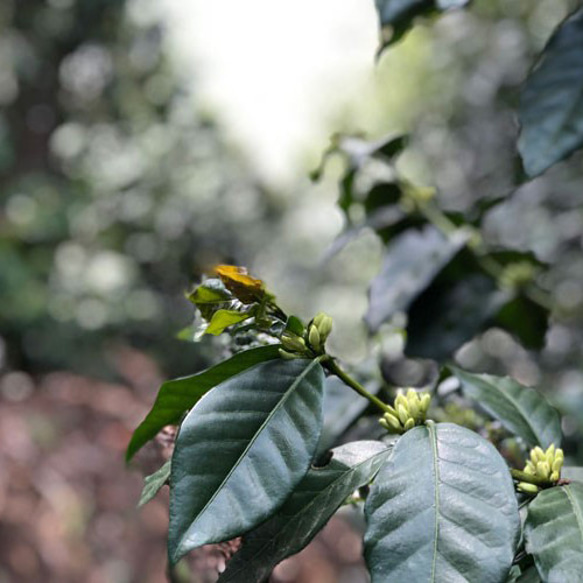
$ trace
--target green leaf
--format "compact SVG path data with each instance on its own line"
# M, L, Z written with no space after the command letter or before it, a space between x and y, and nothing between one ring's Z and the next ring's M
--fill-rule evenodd
M464 395L474 400L490 415L501 422L504 427L514 434L520 437L531 446L539 445L545 449L553 443L559 448L562 439L559 414L538 391L527 387L508 377L499 377L486 374L473 374L455 367L449 367L460 382Z
M569 480L583 483L583 467L569 466L562 468L561 473L561 477Z
M465 343L469 341L486 328L489 322L508 298L508 294L498 289L496 283L487 275L466 273L466 276L456 281L451 278L441 276L414 301L408 312L406 355L430 358L442 362L449 358Z
M527 552L533 555L537 569L543 581L550 583L575 583L583 580L583 484L573 483L567 486L555 487L542 491L529 505L524 530Z
M525 346L532 349L543 348L548 324L548 310L533 302L520 289L514 289L508 285L501 287L491 274L485 272L483 265L471 251L464 249L447 265L424 292L416 298L408 310L407 341L406 354L443 361L449 358L465 343L491 326L498 326L512 334ZM533 254L513 250L488 254L485 259L494 261L504 269L512 269L512 265L523 264L529 266L534 274L545 267Z
M512 563L520 528L519 514L512 480L505 461L491 444L474 432L450 423L416 427L404 434L396 444L390 459L380 470L371 489L365 507L368 525L365 537L365 558L374 583L384 583L388 581L435 582L470 581L497 582L504 581Z
M432 226L427 226L421 231L408 231L399 236L388 246L379 275L373 280L369 292L369 307L365 317L370 333L375 333L379 327L398 311L407 309L414 299L422 293L438 274L464 246L468 239L468 233L461 230L454 233L448 238Z
M380 50L401 39L406 32L413 26L414 22L417 17L430 15L437 11L443 11L454 8L459 8L468 4L470 0L374 0L377 10L384 39ZM389 35L386 34L388 28Z
M523 87L518 117L522 127L518 147L523 160L526 173L531 177L539 175L557 162L562 160L583 145L583 8L580 8L560 25L551 38Z
M305 331L305 327L300 318L293 315L290 315L287 320L285 330L293 333L299 336L303 335Z
M279 358L279 352L280 344L254 348L240 353L208 369L194 375L165 382L160 389L152 409L134 432L125 455L128 462L142 446L155 436L166 425L177 424L184 413L193 407L196 403L207 391L231 377L257 364L265 361Z
M244 313L235 310L219 309L213 314L208 326L205 330L205 334L219 335L228 327L241 322L253 316L251 313Z
M537 570L535 566L532 564L523 570L518 567L518 565L514 565L505 583L542 583ZM514 572L512 571L517 570Z
M232 300L232 295L225 287L221 280L216 278L207 280L198 286L192 293L187 296L190 301L196 305L203 304L223 303Z
M270 573L279 562L304 548L325 525L334 513L354 490L369 483L380 467L390 454L391 450L379 442L371 441L361 441L347 444L333 450L332 460L323 468L311 468L282 507L272 518L244 537L244 542L240 551L233 556L226 569L219 579L219 583L260 583L268 578Z
M139 508L144 505L155 497L158 492L168 481L171 471L171 460L167 460L156 472L144 478L144 485L138 505Z
M546 334L548 329L548 318L549 314L548 309L533 301L525 295L521 294L516 297L504 305L496 315L494 321L495 324L515 335L523 346L530 349L539 350L545 347Z
M213 390L192 409L181 426L172 460L170 515L168 546L170 561L174 563L187 552L201 545L228 540L246 532L268 518L281 505L307 472L317 446L322 424L322 403L324 374L318 360L278 360L261 364L226 381Z

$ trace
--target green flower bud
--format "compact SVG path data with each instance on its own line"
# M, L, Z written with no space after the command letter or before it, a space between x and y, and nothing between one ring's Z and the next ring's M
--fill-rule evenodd
M539 477L547 479L550 475L551 471L550 465L546 461L542 461L537 463L536 468L537 473Z
M389 413L385 413L383 417L388 426L387 428L390 430L395 430L399 432L403 431L402 430L402 427L400 423L398 418Z
M319 332L322 343L324 343L332 331L333 321L331 317L323 313L323 316L319 322L319 323L315 324Z
M538 494L539 490L539 487L533 484L532 484L525 482L519 482L517 486L517 489L522 492L529 494L534 495Z
M322 349L320 335L318 331L317 327L312 324L309 329L308 338L309 343L312 348L317 352L318 352Z
M300 357L296 354L288 352L280 348L279 350L279 354L282 359L287 360L292 360Z
M553 462L555 455L555 446L553 442L548 448L545 453L545 461L547 461L551 466Z
M559 458L556 458L551 466L553 471L560 472L562 468L563 464L563 459Z
M431 395L428 393L423 393L420 399L420 408L424 415L426 414L429 408L431 399Z
M395 407L398 411L398 407L401 406L407 409L408 409L408 402L404 394L400 391L399 392L396 397L394 403Z
M281 336L281 343L284 348L290 351L303 353L306 349L305 340L299 336L292 334L286 333Z
M553 482L558 482L560 478L560 472L558 471L553 471L550 476L550 481Z
M536 473L536 469L533 463L529 460L530 461L527 461L524 471L526 474L533 475L533 477Z
M545 455L542 449L538 446L537 446L531 450L530 455L532 462L536 465L538 461L539 462L545 460Z
M407 431L415 427L415 421L414 419L410 417L405 423L404 426L404 431Z
M410 411L410 416L416 420L420 419L422 414L420 406L420 401L417 392L412 389L409 389L406 396L407 398L409 413Z
M397 405L397 411L400 422L404 425L410 417L409 412L406 407L405 408L402 404L398 404L400 405Z

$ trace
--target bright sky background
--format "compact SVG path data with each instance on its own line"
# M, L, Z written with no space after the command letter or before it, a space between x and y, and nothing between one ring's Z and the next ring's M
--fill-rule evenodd
M216 114L227 135L240 145L260 173L274 183L292 181L309 153L312 157L326 145L333 125L332 116L338 116L340 109L369 91L375 74L374 57L377 41L377 22L373 0L296 0L292 2L277 0L247 0L243 2L232 0L166 0L163 12L169 23L169 41L185 73L192 71L193 83L197 84L197 95L207 109Z

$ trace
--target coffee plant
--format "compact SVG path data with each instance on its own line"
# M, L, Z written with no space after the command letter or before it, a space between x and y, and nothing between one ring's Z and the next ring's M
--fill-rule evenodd
M322 311L307 322L286 312L264 282L238 266L220 265L187 296L197 310L193 337L226 335L230 357L203 372L164 383L149 414L135 431L127 452L128 461L166 425L179 425L172 459L147 479L141 502L147 503L166 482L170 487L169 564L173 565L194 548L243 536L243 543L219 578L219 582L261 583L279 562L304 548L344 504L360 507L365 515L364 556L373 582L583 582L583 475L583 468L564 467L560 415L539 392L507 377L473 373L451 364L455 351L490 326L502 328L531 350L543 347L552 302L539 282L547 267L530 252L489 247L480 233L484 216L509 195L482 200L462 214L441 210L433 189L415 185L401 175L394 162L408 144L404 135L369 142L361 136L335 136L314 178L320 175L329 156L340 156L345 162L338 203L346 218L346 228L329 251L332 255L365 228L372 229L386 247L381 271L371 284L365 322L374 342L399 313L407 314L405 356L426 369L416 387L396 388L390 365L348 371L325 346L334 324ZM557 28L524 84L518 112L521 128L518 147L524 166L521 182L534 178L583 145L583 8L579 8ZM384 50L406 34L416 19L469 4L464 0L377 0Z

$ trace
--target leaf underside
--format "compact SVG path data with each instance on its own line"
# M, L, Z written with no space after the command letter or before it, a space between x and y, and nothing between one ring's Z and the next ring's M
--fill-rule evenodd
M322 423L323 370L318 361L300 360L289 361L278 360L260 364L219 385L198 402L185 419L179 432L172 461L169 538L168 547L170 561L174 563L189 550L205 544L228 540L246 532L273 514L307 472L317 446Z
M553 443L558 447L562 439L559 413L551 406L542 394L535 390L524 386L513 379L508 377L500 377L484 374L473 374L454 367L449 367L460 382L463 393L468 397L474 400L490 415L501 422L504 427L514 434L520 437L531 446L539 445L545 449Z
M139 507L144 505L154 498L158 492L167 482L170 476L171 470L171 460L167 460L156 472L144 478L144 485L138 505Z
M506 464L492 445L474 432L450 423L413 428L398 441L389 460L381 469L375 480L365 506L368 526L365 538L365 557L374 583L426 582L479 581L504 582L511 566L519 534L520 524L513 484Z

